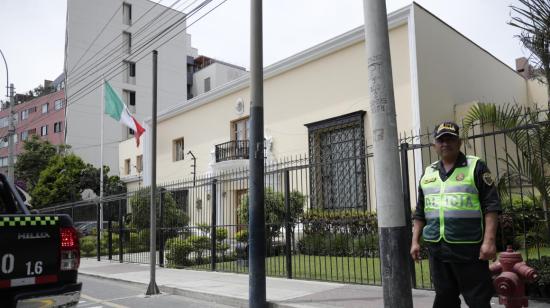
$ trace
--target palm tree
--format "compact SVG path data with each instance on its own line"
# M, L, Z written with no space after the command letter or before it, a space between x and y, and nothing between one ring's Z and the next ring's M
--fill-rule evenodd
M501 105L478 103L471 107L463 123L463 137L467 137L470 131L478 124L484 125L490 124L504 133L504 135L516 145L519 154L515 157L507 153L505 158L498 158L508 166L509 171L505 172L498 180L499 193L505 196L509 194L508 188L514 183L527 183L534 188L540 196L544 212L544 219L550 233L550 228L548 216L548 206L550 202L550 178L549 174L550 158L550 117L550 111L543 111L511 104Z
M550 85L548 81L550 80L550 0L518 0L523 6L511 6L513 15L509 24L521 30L521 34L518 36L521 42L532 54L530 60L531 64L535 67L535 77L540 81L547 85L547 92L550 99Z

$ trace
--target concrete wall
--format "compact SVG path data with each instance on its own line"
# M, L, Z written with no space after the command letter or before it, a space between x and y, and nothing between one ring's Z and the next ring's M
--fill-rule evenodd
M542 109L548 109L548 98L547 85L543 84L538 81L534 80L527 80L527 90L529 101L531 106L537 106Z
M176 20L183 14L147 0L128 0L123 2L132 4L132 17L134 23L130 26L123 24L122 11L122 0L99 0L95 1L73 0L67 2L66 54L65 65L67 79L66 92L68 105L67 110L67 143L73 146L74 151L86 161L98 166L100 159L100 116L102 112L101 78L107 78L115 90L121 95L123 89L136 91L136 101L135 116L140 122L151 115L152 59L151 52L154 47L159 50L158 73L158 110L186 102L186 54L191 48L188 36L184 31L158 49L159 43L139 50L147 40ZM105 117L104 164L109 165L115 174L119 169L118 162L118 142L127 138L127 129L112 119ZM124 77L126 72L120 65L124 60L137 61L135 84L127 83ZM132 33L132 49L135 55L129 55L120 48L124 43L121 35L123 31ZM163 12L165 13L152 26L138 34L139 29ZM105 31L91 44L106 24ZM175 27L175 31L183 30L185 25ZM117 12L113 19L109 21L114 12ZM142 15L150 9L147 15Z
M445 119L453 119L453 105L474 101L497 103L517 102L524 105L527 101L527 94L525 86L525 80L511 68L506 65L443 22L419 6L415 5L414 14L415 24L418 76L420 109L422 129L430 128Z
M136 145L135 137L119 143L118 145L119 159L118 163L119 167L118 173L122 181L126 183L128 191L133 191L138 189L142 184L143 169L142 171L137 170L137 157L143 154L143 144L142 142L138 148ZM130 159L130 165L131 167L127 175L124 171L124 163L126 159ZM113 173L116 170L112 170Z

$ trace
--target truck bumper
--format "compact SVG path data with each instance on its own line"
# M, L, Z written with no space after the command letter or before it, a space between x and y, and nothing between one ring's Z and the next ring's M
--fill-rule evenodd
M21 308L32 308L36 307L45 308L54 308L76 307L79 301L82 285L82 283L77 283L71 284L58 287L50 288L32 292L18 294L14 299L14 307Z

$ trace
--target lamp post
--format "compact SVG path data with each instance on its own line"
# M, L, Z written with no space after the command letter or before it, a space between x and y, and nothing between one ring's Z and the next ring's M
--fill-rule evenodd
M8 179L13 185L14 181L14 144L13 135L15 131L14 123L13 119L15 99L14 98L14 88L13 84L9 85L9 74L7 62L4 55L0 49L0 55L2 56L6 69L6 96L10 98L9 108L10 107L8 120L9 124L8 135Z
M1 49L0 50L0 55L2 56L6 69L6 97L9 97L9 73L7 63L4 55Z

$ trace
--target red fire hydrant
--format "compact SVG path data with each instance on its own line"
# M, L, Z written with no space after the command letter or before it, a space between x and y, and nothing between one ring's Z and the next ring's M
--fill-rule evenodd
M528 307L528 299L525 295L525 282L533 282L537 280L538 276L534 269L526 265L519 252L514 252L511 246L507 246L507 251L500 254L498 261L490 265L490 270L493 275L493 284L499 297L499 304L503 305L507 308L515 308Z

